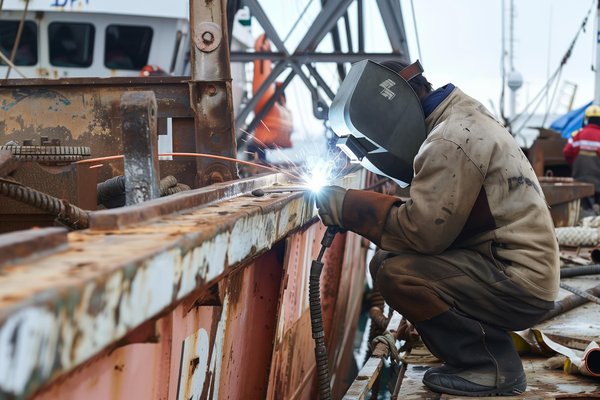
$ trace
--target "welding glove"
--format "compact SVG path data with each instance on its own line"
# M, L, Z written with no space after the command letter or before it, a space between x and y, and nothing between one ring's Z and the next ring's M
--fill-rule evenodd
M346 194L346 189L338 186L324 186L316 195L316 206L318 210L319 216L323 224L327 226L337 226L342 228L342 210L344 198Z
M397 197L380 193L362 190L347 190L337 186L328 186L321 189L316 198L317 207L323 224L330 226L337 226L354 232L368 239L379 246L389 211L394 206L398 206L403 202Z

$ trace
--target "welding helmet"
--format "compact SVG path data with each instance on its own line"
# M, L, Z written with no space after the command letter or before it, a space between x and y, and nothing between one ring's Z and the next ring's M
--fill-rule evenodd
M426 137L426 131L423 111L419 98L407 81L424 71L418 61L410 65L399 73L370 60L364 60L354 64L338 90L329 110L329 119L332 129L338 137L336 145L354 162L359 163L373 173L389 177L402 187L409 186L414 174L413 161Z

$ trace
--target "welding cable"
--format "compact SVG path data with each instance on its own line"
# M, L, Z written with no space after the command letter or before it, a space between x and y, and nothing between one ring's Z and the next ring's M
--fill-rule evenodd
M319 395L319 400L331 400L331 395L330 380L327 351L325 343L320 294L320 278L324 263L321 261L325 251L332 244L336 234L340 229L336 227L328 227L326 232L321 242L321 248L318 257L312 262L310 270L309 287L309 307L311 320L312 336L315 342L315 356L316 360Z
M561 268L560 273L560 277L563 278L579 276L584 275L591 275L600 274L600 264L593 264L595 265L590 265L575 267Z
M0 181L0 194L15 200L47 212L55 216L57 220L73 229L84 229L89 227L89 212L69 203L65 200L60 199L8 179L2 178Z

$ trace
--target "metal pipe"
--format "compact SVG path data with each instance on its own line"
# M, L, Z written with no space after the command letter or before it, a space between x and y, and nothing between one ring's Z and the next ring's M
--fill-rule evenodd
M560 273L560 277L563 278L578 276L585 275L600 274L600 265L585 265L587 266L573 267L565 268L561 268Z
M564 313L572 309L588 302L588 300L580 296L576 295L572 295L554 303L554 308L545 315L540 322L542 322ZM600 284L594 287L585 291L587 293L593 296L600 296Z

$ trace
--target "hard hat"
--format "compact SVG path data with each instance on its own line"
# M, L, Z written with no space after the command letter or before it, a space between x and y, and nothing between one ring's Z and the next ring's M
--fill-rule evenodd
M408 186L414 174L413 161L426 137L426 131L423 112L419 98L406 80L396 72L370 60L364 60L354 64L341 84L329 110L329 118L332 129L339 138L336 144L352 161L360 164L371 172L389 177L402 187Z
M585 110L585 118L598 117L600 117L600 106L598 105L589 105Z

